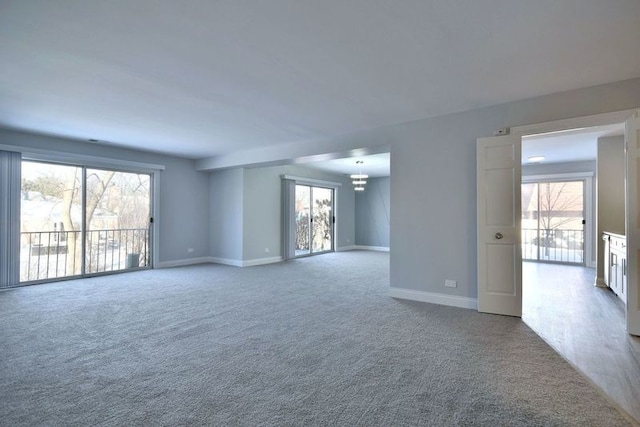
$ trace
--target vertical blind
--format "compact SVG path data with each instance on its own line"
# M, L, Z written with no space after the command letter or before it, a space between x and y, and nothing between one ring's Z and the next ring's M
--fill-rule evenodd
M284 260L295 258L295 226L294 215L295 189L296 181L282 177L282 184L282 250Z
M19 284L20 225L20 203L21 173L21 154L16 152L0 151L0 288L15 286Z

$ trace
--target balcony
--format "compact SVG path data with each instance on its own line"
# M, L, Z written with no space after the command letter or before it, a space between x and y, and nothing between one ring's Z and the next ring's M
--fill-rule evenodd
M522 254L523 260L579 264L584 264L584 231L575 229L553 229L549 230L539 229L526 229L522 228Z
M124 270L149 266L149 231L145 228L137 229L115 229L93 230L85 232L86 244L86 250L84 256L84 271L83 273L82 232L75 231L21 232L21 261L20 282L26 282L44 280L96 273Z

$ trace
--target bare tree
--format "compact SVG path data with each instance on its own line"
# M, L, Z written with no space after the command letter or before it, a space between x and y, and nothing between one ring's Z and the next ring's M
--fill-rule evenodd
M539 240L540 245L545 247L545 254L548 255L549 251L549 247L556 244L555 239L558 230L562 230L569 225L577 227L577 221L582 221L583 209L583 189L582 185L574 185L578 182L543 182L538 184L539 200L539 229L545 233Z
M81 178L81 168L76 168L71 179L67 180L65 188L63 192L61 217L67 237L67 270L73 274L80 274L79 268L82 264L82 244L79 245L81 224L74 224L72 216L72 208L74 204L79 204L81 196L80 193L82 187ZM86 221L88 225L91 221L96 209L116 172L108 171L102 177L92 173L91 178L95 178L91 189L87 189L86 194ZM89 182L89 176L86 181Z

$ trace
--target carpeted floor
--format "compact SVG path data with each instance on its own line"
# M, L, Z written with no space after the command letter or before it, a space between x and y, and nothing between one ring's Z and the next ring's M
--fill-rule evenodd
M209 265L139 272L29 287L0 292L0 424L5 425L292 425L398 426L425 425L629 425L627 419L519 319L480 314L475 311L397 300L388 297L388 254L354 251L329 254L266 266L243 268Z

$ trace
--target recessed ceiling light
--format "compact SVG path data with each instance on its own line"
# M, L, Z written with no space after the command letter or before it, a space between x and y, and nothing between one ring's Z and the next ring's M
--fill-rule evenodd
M100 141L96 139L88 139L89 142L95 142L93 143L98 142Z
M531 156L527 158L528 163L538 163L542 162L545 158L545 156Z

